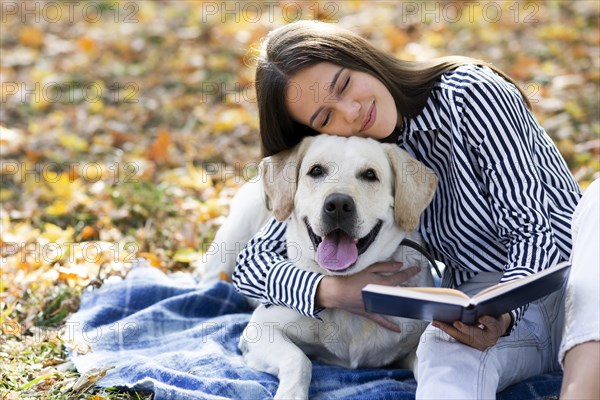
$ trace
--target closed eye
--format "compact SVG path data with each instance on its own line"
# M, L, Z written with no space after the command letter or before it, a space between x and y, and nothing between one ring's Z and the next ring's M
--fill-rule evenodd
M329 111L326 115L325 119L324 120L321 125L321 127L325 127L328 124L331 117L331 111Z
M344 92L344 91L348 86L350 82L350 76L348 76L344 82L343 86L341 88L340 93Z
M341 94L346 90L350 83L350 76L348 76L344 81L344 82L339 91L340 95ZM321 124L321 128L325 127L328 124L330 120L332 115L332 111L329 111Z

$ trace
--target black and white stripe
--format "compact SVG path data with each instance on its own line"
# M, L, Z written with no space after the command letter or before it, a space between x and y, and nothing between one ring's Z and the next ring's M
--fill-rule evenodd
M526 107L519 92L514 86L486 67L469 65L460 67L442 76L432 92L426 106L417 117L404 119L403 131L398 140L399 145L434 171L439 179L439 185L431 204L422 215L419 230L433 255L448 266L443 285L461 284L480 272L503 272L502 283L526 276L569 258L571 246L571 215L581 196L580 189L554 144ZM301 271L286 259L285 224L272 220L241 252L233 279L234 284L239 291L264 303L289 306L306 315L316 317L319 311L314 304L317 285L322 275ZM526 307L513 311L515 326Z
M314 273L301 270L287 259L287 251L285 238L286 224L278 222L272 217L262 230L247 244L238 257L237 265L232 278L236 288L249 297L257 299L267 305L279 305L291 307L304 315L316 317L321 308L315 308L314 300L318 283L324 276Z

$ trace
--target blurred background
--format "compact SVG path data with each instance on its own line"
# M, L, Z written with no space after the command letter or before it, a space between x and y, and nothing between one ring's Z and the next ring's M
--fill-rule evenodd
M77 309L80 292L115 275L122 276L133 259L142 255L163 271L189 270L199 260L227 212L230 199L240 185L254 176L260 156L252 64L262 37L271 29L296 20L320 20L339 24L366 37L378 47L404 59L415 60L458 54L490 61L513 77L531 100L535 116L556 143L583 189L600 171L600 3L596 1L239 1L1 1L0 120L1 179L0 238L2 257L0 362L5 366L0 374L0 389L7 399L80 393L101 398L121 395L75 387L79 376L58 367L64 361L69 344L64 335L64 320Z

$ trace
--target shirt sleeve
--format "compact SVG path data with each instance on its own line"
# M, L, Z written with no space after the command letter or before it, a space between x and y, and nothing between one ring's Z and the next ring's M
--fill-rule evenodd
M550 222L548 194L535 166L539 161L536 157L533 144L537 141L555 147L529 111L516 87L487 68L479 68L475 74L473 81L466 85L464 90L462 132L470 139L481 174L481 188L488 201L500 240L508 249L508 257L501 282L506 282L526 276L547 268L562 260ZM512 312L514 328L522 318L526 305ZM561 156L557 154L555 160L561 160L556 167L570 174Z
M241 293L251 298L256 299L266 306L277 305L289 307L306 316L318 318L318 313L324 309L315 306L316 290L319 282L324 276L317 273L302 270L288 260L285 234L287 226L287 222L278 222L273 216L261 231L250 240L242 250L238 256L232 279L234 287Z

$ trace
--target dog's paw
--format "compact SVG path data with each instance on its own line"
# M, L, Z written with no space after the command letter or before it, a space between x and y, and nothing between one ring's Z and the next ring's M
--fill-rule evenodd
M277 391L274 397L274 400L303 400L308 399L308 390L298 390L302 388L294 387L296 388L290 388L287 390L280 387Z

